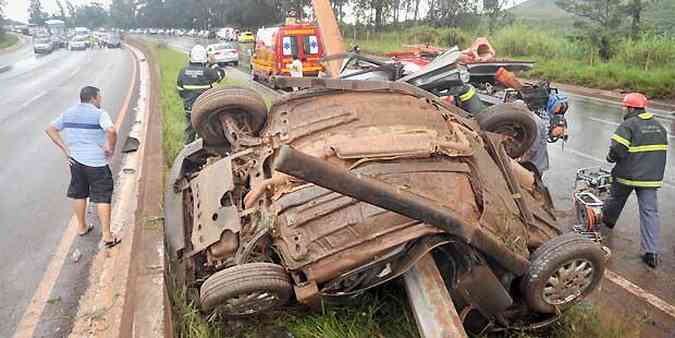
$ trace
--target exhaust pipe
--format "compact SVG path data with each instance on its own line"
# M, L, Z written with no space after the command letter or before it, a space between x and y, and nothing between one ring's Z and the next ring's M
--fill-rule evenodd
M352 173L344 169L332 165L325 161L298 151L287 145L283 145L275 162L275 170L356 199L400 214L413 219L420 220L428 224L439 226L450 233L466 239L465 224L458 219L449 209L439 205L435 202L371 178Z

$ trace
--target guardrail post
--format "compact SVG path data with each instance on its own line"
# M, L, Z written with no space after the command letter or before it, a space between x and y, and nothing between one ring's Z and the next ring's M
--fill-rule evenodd
M442 277L430 252L419 260L404 276L405 286L411 308L414 314L421 337L426 338L466 338L467 336Z

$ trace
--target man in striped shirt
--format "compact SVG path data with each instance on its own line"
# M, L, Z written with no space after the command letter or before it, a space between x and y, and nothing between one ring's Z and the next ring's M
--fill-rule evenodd
M120 243L119 239L113 237L110 229L111 211L111 203L113 188L113 180L109 165L109 161L115 149L117 134L116 129L108 113L100 109L102 100L99 89L91 86L83 87L80 93L80 103L65 111L48 126L46 132L51 139L63 152L66 158L66 163L71 173L71 181L66 195L74 200L73 209L78 223L80 236L86 235L94 227L85 223L85 215L87 204L87 198L96 205L97 210L102 229L102 238L105 246L111 248Z

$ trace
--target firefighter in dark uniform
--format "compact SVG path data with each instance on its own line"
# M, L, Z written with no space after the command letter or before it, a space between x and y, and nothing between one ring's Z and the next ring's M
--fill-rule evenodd
M657 243L659 239L660 223L657 204L657 189L661 187L666 163L667 139L667 132L654 117L651 113L645 111L647 104L647 99L644 95L637 93L632 93L625 96L623 102L625 109L624 120L611 138L611 144L607 160L611 163L616 163L612 171L613 182L610 195L603 209L603 222L610 229L614 227L629 195L635 189L639 205L642 260L646 264L654 269L658 266Z
M191 49L189 64L180 71L177 80L177 89L181 98L183 99L186 120L185 139L185 145L195 140L196 133L191 122L191 116L192 106L200 95L212 87L214 83L220 82L225 76L224 70L220 69L217 64L209 62L209 58L206 49L200 45L196 45Z

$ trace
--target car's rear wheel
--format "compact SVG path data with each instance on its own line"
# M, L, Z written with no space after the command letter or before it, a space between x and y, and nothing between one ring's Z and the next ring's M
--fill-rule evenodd
M505 145L507 154L513 158L517 158L521 156L531 147L535 140L538 132L537 123L533 114L523 104L506 103L491 106L476 115L476 119L482 129L507 136L508 140Z
M606 254L600 245L589 240L582 240L566 238L558 240L553 240L546 242L534 254L527 274L523 277L521 289L529 308L541 313L554 313L572 306L596 288L603 276L606 265Z
M217 272L209 277L201 286L200 295L201 309L205 311L217 311L221 314L229 316L240 316L251 315L262 312L287 303L291 296L293 291L290 278L282 266L269 263L249 263L228 268Z
M249 136L255 136L264 126L267 116L267 107L261 96L257 93L247 88L235 87L222 87L209 90L200 96L194 104L192 112L192 123L197 132L203 139L206 145L221 145L227 143L220 118L223 114L230 116L236 119L242 130L246 130Z

